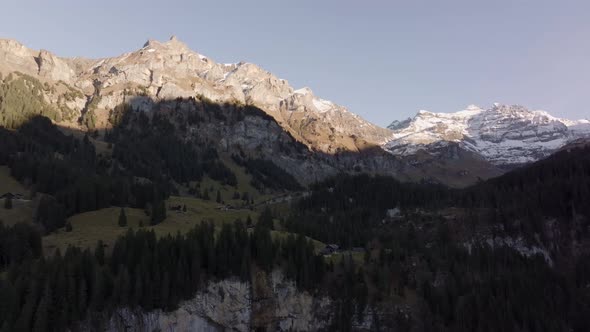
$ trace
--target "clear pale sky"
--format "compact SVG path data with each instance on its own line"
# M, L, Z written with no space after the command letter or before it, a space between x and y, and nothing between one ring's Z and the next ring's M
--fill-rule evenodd
M572 118L590 118L590 1L501 0L361 1L297 0L230 1L220 0L198 1L99 0L55 1L1 0L0 37L16 39L35 49L47 49L61 56L106 57L137 49L149 38L164 40L175 34L193 49L219 62L245 61L255 63L287 80L296 88L308 86L319 96L333 101L377 124L385 126L393 120L413 116L420 108L436 112L455 112L472 103L487 108L494 102L524 105L531 108L545 110L557 116Z

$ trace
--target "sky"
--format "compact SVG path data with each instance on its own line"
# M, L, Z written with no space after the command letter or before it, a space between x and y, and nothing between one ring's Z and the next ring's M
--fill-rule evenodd
M379 125L386 126L393 120L412 116L421 109L437 112L456 112L472 103L488 109L494 102L521 105L571 119L590 118L590 1L547 0L429 0L398 1L308 0L193 1L109 0L91 1L1 0L0 38L16 39L33 49L47 49L60 56L108 57L141 48L147 39L167 40L172 34L198 52L222 63L244 61L254 63L282 78L287 79L294 88L309 86L316 95L335 102Z

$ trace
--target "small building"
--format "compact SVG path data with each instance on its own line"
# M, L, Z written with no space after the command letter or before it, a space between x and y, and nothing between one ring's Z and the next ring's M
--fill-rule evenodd
M339 246L335 244L329 244L325 246L320 252L321 255L330 255L335 253L339 251Z
M8 192L1 195L0 194L0 199L4 199L8 198L13 199L23 199L23 195L21 194L16 194L9 192Z

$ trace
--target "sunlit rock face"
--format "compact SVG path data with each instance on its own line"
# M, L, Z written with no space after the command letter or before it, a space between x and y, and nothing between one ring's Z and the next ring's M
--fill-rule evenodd
M309 88L294 90L288 82L253 64L243 62L222 64L190 49L174 36L165 42L149 40L138 50L110 58L99 59L61 58L45 50L39 51L32 50L13 40L0 40L0 54L4 60L0 67L0 73L17 71L38 77L43 81L62 82L81 91L85 96L97 96L97 113L105 113L135 95L149 96L155 100L196 97L204 97L216 102L248 103L257 106L277 120L283 128L311 149L328 153L340 151L357 151L367 145L380 145L389 139L390 131L372 124L336 104L315 96ZM83 106L76 111L83 112Z

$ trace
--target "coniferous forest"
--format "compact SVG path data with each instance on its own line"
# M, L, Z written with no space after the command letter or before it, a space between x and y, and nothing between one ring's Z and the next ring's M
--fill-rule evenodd
M178 194L180 185L208 178L230 188L237 188L238 178L213 146L180 140L175 134L175 126L163 115L149 117L124 106L111 113L112 128L103 137L113 147L111 156L98 153L90 135L73 136L64 133L48 118L33 112L27 119L5 116L9 128L0 127L0 164L8 166L12 177L32 190L38 205L32 223L0 224L0 331L55 331L92 329L101 330L100 319L121 307L171 311L206 287L209 282L231 278L253 283L257 272L279 270L303 292L334 300L327 330L350 331L369 318L373 331L590 331L590 146L563 150L546 159L464 189L451 189L441 185L405 183L386 176L342 174L304 188L289 174L269 160L237 154L229 157L250 176L252 188L296 197L278 208L269 203L261 208L257 220L235 220L221 225L203 221L187 232L163 235L147 229L130 229L127 209L134 208L149 212L149 225L158 225L172 212L165 202L171 195ZM44 253L43 236L71 229L67 219L80 213L117 206L118 226L129 229L109 247L99 240L93 248L71 247ZM535 251L524 251L517 245L497 245L496 239L518 239L528 247L541 248ZM221 193L204 191L222 205ZM248 196L235 190L234 198L249 201ZM211 114L218 114L215 107L209 104Z

